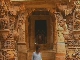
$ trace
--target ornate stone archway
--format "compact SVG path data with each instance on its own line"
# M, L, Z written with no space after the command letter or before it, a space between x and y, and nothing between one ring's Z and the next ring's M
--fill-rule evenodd
M52 49L53 50L53 47L55 45L55 41L57 41L55 40L56 39L56 35L55 32L56 30L55 29L57 29L55 27L56 26L56 20L55 20L54 9L52 10L52 9L50 9L50 8L48 9L48 8L36 8L34 7L33 9L31 9L31 11L27 13L31 13L28 15L27 21L29 24L28 24L28 27L25 28L28 29L27 33L28 32L28 36L27 37L28 37L28 46L30 49L34 49L35 48L35 26L34 25L36 25L34 24L35 20L38 20L39 19L39 20L46 20L47 21L47 42L49 42L47 44L44 44L42 46L45 46L46 47L46 49ZM46 10L49 13L49 15L44 15L43 17L42 15L32 15L32 12L34 12L36 10L36 11L39 11L39 9L46 9ZM44 47L43 47L45 49ZM35 8L35 9L34 8ZM49 9L50 9L50 10ZM43 10L44 11L44 10ZM27 24L27 23L26 23ZM49 45L48 45L49 44Z

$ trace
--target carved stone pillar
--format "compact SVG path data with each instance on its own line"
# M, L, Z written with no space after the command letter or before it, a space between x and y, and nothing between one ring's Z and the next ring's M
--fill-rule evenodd
M7 59L11 60L13 60L11 59L15 60L17 55L16 49L15 45L16 47L16 40L15 42L14 38L10 38L9 35L9 29L3 29L5 30L0 30L0 34L1 40L0 38L1 46L1 51L4 58L2 59L5 60L9 60Z
M56 44L57 50L56 51L55 60L65 60L66 53L65 42L64 41L65 39L63 35L64 29L61 27L59 22L62 22L57 19L56 23L57 23L56 29L57 27L57 33L56 31L57 35L57 40Z
M19 37L17 45L18 47L18 60L22 60L23 57L23 60L27 60L27 37L28 31L27 33L28 28L26 27L28 27L27 23L28 25L26 15L27 14L26 11L20 11L20 14L18 16L18 30L17 28L19 35Z
M58 38L56 46L57 47L57 52L56 52L56 60L65 60L65 55L66 55L66 48L65 48L65 42L64 42L64 38L63 35L61 34L61 31L56 32L58 33L58 36L60 34L60 36L57 37ZM62 35L62 36L61 35Z
M27 48L26 43L27 39L26 38L27 36L25 35L27 35L27 31L25 31L26 29L24 28L27 28L27 22L26 24L27 19L26 21L26 14L24 10L24 13L20 13L18 17L18 29L17 29L19 34L18 43L18 51L22 53L27 53ZM25 32L26 32L26 33L25 34ZM26 36L26 37L25 37L25 36Z

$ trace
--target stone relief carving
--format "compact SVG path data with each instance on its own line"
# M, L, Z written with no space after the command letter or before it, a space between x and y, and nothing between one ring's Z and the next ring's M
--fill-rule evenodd
M75 58L80 59L79 57L80 55L79 54L80 54L80 50L78 48L80 47L80 34L79 31L80 31L80 22L79 21L80 20L79 14L78 14L79 12L74 12L75 14L74 16L69 16L69 18L67 19L67 24L68 24L69 33L70 33L71 39L67 40L67 48L69 48L69 49L67 49L68 52L70 52L68 53L69 55L68 55L70 59L73 58L75 56ZM75 52L76 51L76 49L79 51ZM73 17L74 17L74 18ZM71 51L70 50L71 50ZM70 53L71 52L71 53ZM78 53L77 53L78 52Z
M17 54L16 53L15 51L16 51L16 48L15 47L16 44L15 43L14 39L10 39L10 38L15 38L13 37L14 26L17 26L15 25L15 19L18 19L15 17L15 14L17 16L16 13L17 11L13 9L12 8L13 12L11 11L10 7L9 10L6 9L7 7L3 5L0 5L0 30L3 31L4 34L2 35L3 37L2 38L8 38L1 42L1 45L3 45L3 46L1 46L1 48L2 49L1 52L2 52L3 57L7 58L5 60L8 60L14 58L14 60ZM6 31L4 31L8 29L8 30L10 30L8 35L7 35ZM10 14L9 14L10 11ZM6 36L8 36L6 37ZM11 53L11 52L13 52ZM1 34L0 34L1 35ZM3 39L2 39L3 40ZM9 40L10 39L10 40Z
M72 16L68 16L66 20L67 26L68 26L68 30L71 31L73 30L73 16L71 15Z
M70 19L66 19L66 22L63 18L62 15L58 14L56 15L57 19L56 17L58 24L58 36L59 42L64 42L65 39L69 40L67 39L73 39L73 40L68 42L68 46L80 46L80 34L73 34L73 28L74 26L74 30L79 30L80 28L80 16L79 18L80 14L80 13L76 13L76 17L74 18L76 18L73 23L73 17L72 16L68 18ZM8 17L9 15L9 21L8 20L1 19L0 22L0 29L7 29L8 28L8 24L9 25L10 33L12 33L12 35L15 29L15 23L17 23L18 24L16 32L17 31L19 34L19 41L17 41L21 43L25 42L25 20L26 18L24 13L20 13L18 16L18 18L15 17L15 14L17 17L17 10L16 10L13 8L11 8L15 6L13 6L9 8L9 12ZM5 7L4 6L0 6L0 10L1 14L0 12L0 18L2 18L6 16L7 14L6 15L6 10L4 9ZM13 48L11 47L15 44L8 42L7 42L3 45L5 45L5 48L9 46L9 47ZM32 10L33 9L28 10L29 13L27 14L30 14ZM12 54L8 52L6 52L9 54ZM18 20L18 22L14 21L17 20ZM9 22L9 24L7 23ZM68 34L70 35L67 35ZM77 40L79 41L76 41Z
M14 58L15 59L17 55L15 50L11 50L7 49L9 50L1 50L2 54L1 52L2 57L5 57L5 60L13 59Z
M57 24L58 30L57 28L58 32L58 41L60 42L64 42L63 31L63 29L60 25L60 20L62 20L62 16L60 14L56 14Z
M7 9L7 6L1 5L0 6L0 18L3 18L6 14L7 16L7 12L5 8L6 7Z
M18 17L18 28L19 38L18 42L19 42L22 43L20 42L25 42L25 15L24 14L20 14Z
M3 18L1 18L0 21L0 29L8 29L8 20Z
M7 49L15 49L15 41L13 40L8 40L4 42L4 44L3 48L5 49L9 48Z
M75 16L74 23L74 30L80 30L80 12L75 12Z
M10 17L9 20L9 28L11 32L12 33L14 29L15 17Z
M0 4L0 29L7 29L8 27L8 23L7 10L7 6L2 0L2 4Z
M15 6L11 6L10 5L8 14L11 16L16 16L19 9Z
M58 38L62 40L63 40L64 43L64 40L68 38L68 34L69 34L68 28L66 23L66 19L63 19L62 15L59 14L55 17L57 17L58 27Z

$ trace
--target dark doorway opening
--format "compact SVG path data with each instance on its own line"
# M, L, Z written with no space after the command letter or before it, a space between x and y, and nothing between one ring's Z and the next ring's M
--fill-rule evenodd
M47 20L35 20L35 39L36 37L35 43L39 44L43 44L47 43L47 38L46 40L47 34Z

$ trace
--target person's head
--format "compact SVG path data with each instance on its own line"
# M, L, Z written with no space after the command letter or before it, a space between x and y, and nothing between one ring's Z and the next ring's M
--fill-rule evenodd
M40 46L38 44L36 47L36 52L39 53L40 51Z

